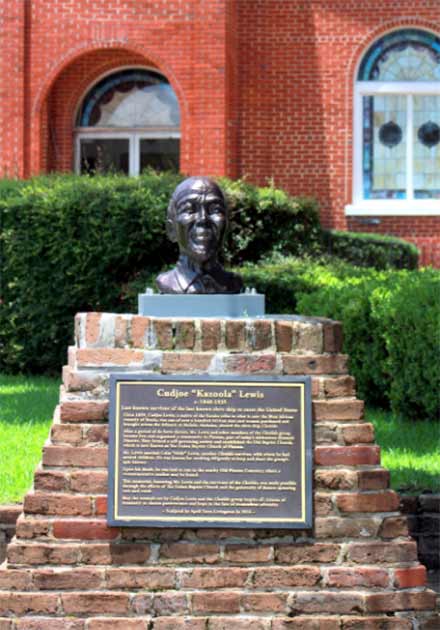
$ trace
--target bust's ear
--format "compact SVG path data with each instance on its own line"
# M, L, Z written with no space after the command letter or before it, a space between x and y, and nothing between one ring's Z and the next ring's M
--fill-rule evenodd
M172 242L176 242L177 241L177 237L174 222L168 218L167 217L166 224L166 231L168 239Z

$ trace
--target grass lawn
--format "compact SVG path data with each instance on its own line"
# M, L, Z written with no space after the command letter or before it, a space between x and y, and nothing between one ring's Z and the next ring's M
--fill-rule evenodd
M59 380L42 377L0 376L0 504L20 501L32 484L34 470L41 457L41 449L48 435L54 409L58 398ZM382 464L391 471L391 484L394 489L415 492L423 490L440 491L440 425L436 422L398 422L390 413L381 410L369 409L366 418L375 425L377 442L382 448Z
M412 493L419 493L423 490L440 492L440 423L436 421L411 422L407 421L399 421L389 412L373 409L368 409L366 415L368 420L375 425L376 441L381 447L381 462L384 467L389 469L391 473L391 487L397 490Z
M32 486L34 470L41 458L42 447L48 436L52 417L59 393L59 380L42 377L36 377L10 376L0 375L0 504L21 501L25 493Z

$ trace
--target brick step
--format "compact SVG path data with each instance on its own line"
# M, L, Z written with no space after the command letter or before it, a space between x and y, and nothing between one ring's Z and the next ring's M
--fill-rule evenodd
M324 564L348 564L360 565L367 564L398 565L417 562L417 544L410 539L400 539L390 542L383 541L332 543L299 543L283 542L270 544L263 541L257 541L253 544L232 543L218 544L203 541L199 543L189 542L176 542L150 543L138 541L130 543L123 540L100 542L85 538L88 525L79 523L85 530L81 542L66 542L66 540L40 542L13 540L8 547L7 558L10 566L28 566L50 564L76 565L81 564L143 564L147 559L151 562L165 564L179 563L184 565L211 564L233 565L262 563L266 565L273 563L283 565L319 563ZM114 530L115 536L107 533L107 538L114 538L120 534L118 528L107 528L110 533ZM73 521L67 527L73 526Z
M367 630L410 630L414 627L412 621L398 614L394 617L373 615L375 616L300 615L293 618L287 617L265 617L248 615L244 616L229 616L191 617L161 616L153 618L144 615L133 618L108 616L85 619L74 619L70 617L57 617L31 616L19 620L16 626L14 621L0 618L0 630L7 630ZM416 617L421 619L419 627L428 630L436 630L439 626L440 615L426 613L419 613Z
M0 615L37 614L60 616L102 615L103 610L108 614L128 615L147 614L158 616L166 614L189 615L256 613L267 613L285 615L330 613L341 614L388 613L409 610L434 610L436 598L434 591L413 590L377 592L333 590L252 593L238 590L204 591L181 592L177 590L149 593L132 593L124 591L100 591L88 590L63 592L48 591L44 592L0 592Z
M410 588L425 586L427 577L425 566L418 564L401 568L386 568L382 566L337 566L319 567L311 565L276 566L218 567L175 568L154 566L143 567L131 566L112 568L85 567L75 568L69 567L22 569L0 569L0 591L9 591L77 590L79 583L83 589L100 590L152 590L177 589L182 591L244 588L248 591L281 591L308 587L354 589L366 588L377 589Z

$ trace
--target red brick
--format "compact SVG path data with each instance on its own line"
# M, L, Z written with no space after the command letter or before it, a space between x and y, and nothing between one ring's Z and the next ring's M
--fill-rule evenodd
M394 574L394 585L398 588L411 588L425 585L427 577L426 569L423 565L419 565L419 566L403 568L401 569L395 569Z
M361 493L341 494L337 495L336 500L337 507L343 512L392 512L398 510L400 501L399 496L392 490L387 490L377 493Z
M325 379L323 387L325 396L329 398L346 397L350 397L355 395L355 379L351 376L347 375L342 377L330 378Z
M232 350L236 350L241 351L245 349L246 331L245 322L241 321L233 321L227 320L225 326L225 341L227 349Z
M226 545L224 552L224 558L227 562L238 563L254 563L267 562L271 560L273 552L272 547L267 545L258 545L254 546L242 545Z
M377 563L383 564L388 563L413 562L417 559L417 546L415 542L411 541L406 541L397 543L386 542L378 543L350 543L347 549L348 559L356 563L364 564Z
M389 487L390 479L390 474L388 470L382 469L376 470L362 470L357 472L358 478L359 489L364 490L377 490L384 489Z
M411 630L413 626L412 622L408 619L401 618L381 617L370 617L366 618L354 617L344 617L342 620L342 630Z
M82 401L67 401L61 402L60 409L60 418L61 422L92 422L107 419L109 406L108 401L102 401L84 400Z
M31 514L75 516L89 516L92 512L92 503L90 497L74 495L53 493L31 492L25 496L24 503L24 512Z
M335 588L342 588L363 587L367 588L376 587L385 588L389 586L390 578L388 570L380 568L358 567L337 567L328 569L327 586Z
M141 350L125 348L85 348L76 350L76 358L78 367L124 366L133 365L136 366L141 366L143 362L144 352Z
M198 353L190 352L185 353L173 352L165 352L163 356L162 371L165 374L203 372L207 371L214 355L207 353Z
M226 355L223 359L223 364L225 372L230 373L250 374L257 373L271 373L277 370L276 354L266 353L268 354L234 354Z
M304 374L345 374L347 371L348 356L344 355L309 355L305 356L297 355L286 355L282 357L283 369L285 374L299 375Z
M22 516L18 521L16 531L17 538L30 539L48 536L50 531L51 523L48 519L26 517Z
M269 348L273 345L272 326L272 322L267 320L255 320L253 324L252 337L252 346L255 351L260 351Z
M85 337L85 341L88 346L93 345L98 342L100 331L101 313L91 312L86 314Z
M10 565L46 565L44 564L57 565L62 564L69 565L77 563L79 558L79 547L76 545L63 545L38 543L34 544L17 543L8 545L7 554L8 561Z
M156 616L167 616L176 614L183 615L188 613L188 606L187 595L176 591L172 592L167 592L155 594L154 598L153 607Z
M92 447L45 446L43 449L43 464L47 466L59 466L66 467L70 466L81 467L106 467L108 458L108 448Z
M107 472L101 471L76 471L71 474L70 483L71 490L73 491L85 493L98 493L107 492L108 478ZM93 455L93 450L91 450L91 455Z
M119 528L109 527L104 520L92 520L88 519L78 520L69 520L55 520L53 526L53 533L54 537L59 539L94 540L111 540L117 538L119 534Z
M130 619L126 617L120 618L90 618L88 621L87 630L149 630L150 626L150 617L142 618L136 615L136 619Z
M216 592L198 593L194 593L191 598L192 606L192 611L198 613L236 613L240 612L240 594L236 592L218 591Z
M61 593L61 601L63 609L66 614L98 614L104 611L108 614L115 613L127 613L129 604L129 594L113 592L112 593L96 592L77 593L74 592L70 593Z
M366 610L369 612L387 612L405 610L431 610L435 609L436 603L436 595L433 591L417 592L404 591L402 592L393 592L366 594Z
M87 445L92 444L108 444L108 433L109 429L107 424L98 424L94 425L85 425L84 430L84 441Z
M358 420L363 417L364 409L364 405L363 401L350 399L329 399L322 401L314 401L312 405L314 420L319 422L326 421L341 421Z
M357 592L350 592L318 591L316 592L299 592L295 594L294 600L292 606L293 611L297 613L334 613L338 614L357 613L362 613L364 610L364 595Z
M357 516L354 518L340 518L336 517L320 518L315 518L315 537L320 539L333 538L345 538L343 537L355 538L368 536L372 537L376 536L379 528L380 521L374 518L361 518Z
M329 352L333 353L342 351L343 347L343 330L342 323L338 321L323 321L324 352Z
M290 544L280 545L276 548L275 555L276 561L283 564L305 564L318 562L319 563L329 563L337 561L340 551L340 546L336 544L314 543L316 544Z
M328 495L315 493L313 498L314 508L314 514L317 516L326 516L330 514L334 511L333 508L332 498Z
M207 630L207 619L203 617L187 617L183 618L174 616L169 617L162 617L153 619L153 630Z
M305 617L300 616L286 619L274 618L272 625L272 630L290 630L294 629L301 630L340 630L340 625L339 618L331 617L322 617L324 616L314 617L309 616Z
M255 617L246 618L229 616L227 617L209 617L209 630L268 630L271 628L269 619L263 619Z
M217 350L220 344L221 340L221 324L220 320L201 320L201 347L202 351L213 351Z
M58 424L54 424L51 429L51 440L53 444L62 444L79 445L82 440L82 425Z
M142 589L155 591L169 588L172 589L175 585L175 573L173 569L155 567L141 568L111 568L106 570L107 587L111 589Z
M134 316L131 320L131 331L130 337L132 344L134 348L147 348L147 336L149 325L149 318L141 316Z
M196 563L204 563L211 564L219 561L220 550L218 545L208 544L176 543L162 545L160 551L160 559L167 562Z
M77 620L70 618L52 618L39 616L39 617L16 619L16 626L17 630L84 630L85 625L85 620ZM3 630L1 624L0 625L0 630Z
M379 536L382 538L396 538L401 536L405 537L409 535L408 532L408 520L406 516L395 516L391 517L388 517L383 520L381 527L379 531Z
M345 465L350 465L354 466L359 465L368 464L372 465L380 463L380 446L317 446L314 451L315 455L315 464L324 466Z
M152 321L153 336L154 334L156 341L157 347L164 350L171 350L173 347L173 338L172 323L170 320L160 319L156 319Z
M235 588L244 586L249 576L249 570L245 568L227 567L229 568L195 568L189 573L184 573L181 577L181 584L182 588L200 589L225 588Z
M96 497L95 502L95 514L98 515L104 515L107 513L107 509L108 505L107 496L104 496L100 497Z
M344 440L346 444L369 443L374 442L375 435L373 425L369 423L359 424L346 426L342 427L342 435Z
M61 570L47 569L34 571L32 575L34 584L37 590L60 590L75 589L79 586L84 589L98 589L102 587L104 580L104 570L99 571L95 569L84 569L73 569Z
M241 605L244 612L249 613L259 612L276 614L277 613L286 613L288 595L285 593L247 593L241 596Z
M283 567L272 567L256 568L254 572L253 586L258 589L276 589L291 588L303 586L315 586L319 581L321 576L320 571L317 567L300 565L301 566Z
M21 593L11 592L13 593L2 592L0 595L0 609L2 613L18 615L35 613L37 614L46 613L53 614L57 611L58 595L54 594L26 593Z
M103 543L99 544L89 544L80 546L82 563L90 565L141 565L145 563L150 556L150 545L138 543L134 544L114 543Z
M323 470L317 469L315 472L315 483L317 488L342 490L347 489L353 489L357 487L357 475L356 471L339 469L333 470Z
M30 572L24 570L2 569L0 567L0 591L16 591L14 590L22 591L31 590L32 581Z
M287 321L279 320L275 322L275 336L277 351L280 352L291 352L292 348L293 340L293 330L292 321L286 320Z
M191 350L194 348L195 338L195 325L193 320L177 320L175 326L176 329L175 346L176 349Z

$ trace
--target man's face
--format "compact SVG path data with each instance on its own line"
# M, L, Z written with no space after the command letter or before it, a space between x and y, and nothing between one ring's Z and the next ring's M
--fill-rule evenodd
M215 256L222 244L227 224L227 214L223 196L216 185L202 180L196 180L193 184L178 196L175 205L176 212L175 217L175 223L176 239L181 252L197 262L204 262Z

